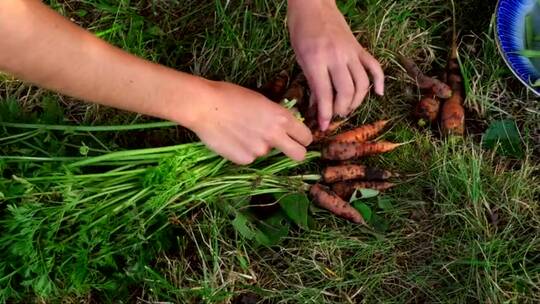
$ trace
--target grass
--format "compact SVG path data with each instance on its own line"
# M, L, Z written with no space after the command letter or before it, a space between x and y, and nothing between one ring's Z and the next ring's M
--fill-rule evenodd
M77 284L77 273L68 269L69 262L50 272L52 254L39 257L45 264L21 263L30 271L54 279L56 286L38 286L47 279L32 281L34 289L13 288L6 279L9 275L0 267L0 299L16 291L24 298L13 298L22 302L132 302L229 303L237 301L279 303L433 302L456 303L537 303L540 299L540 231L539 182L540 120L537 102L511 75L498 55L494 40L491 15L478 16L478 12L493 12L493 5L470 1L457 2L457 19L461 25L460 58L467 80L467 138L463 140L439 139L435 130L417 128L409 116L418 95L393 56L398 51L420 62L423 69L436 72L444 66L449 44L452 11L449 1L340 0L341 7L359 40L381 60L387 75L387 94L382 98L370 96L350 123L361 123L381 118L394 118L393 127L383 136L398 141L414 141L387 155L371 158L365 161L407 175L406 182L381 196L365 201L388 225L376 230L357 227L313 209L314 228L309 230L291 227L291 233L276 247L259 246L238 234L220 203L202 204L172 220L170 233L159 239L169 242L167 249L144 252L127 250L117 255L125 260L105 276L99 272L92 273L92 285ZM291 71L296 68L285 28L285 1L139 1L117 0L87 0L83 1L48 1L54 8L109 41L139 56L180 69L215 79L224 79L255 88L283 69ZM23 130L20 137L3 138L1 156L14 155L57 157L77 157L130 148L166 146L193 138L180 130L168 129L121 132L67 132L56 130ZM3 76L0 82L1 120L30 123L63 124L130 125L149 121L146 117L87 104L48 92ZM520 160L502 157L498 153L480 148L480 138L489 123L499 119L515 119L521 132L527 157ZM48 208L19 204L20 217L11 226L37 223L24 220L36 215L59 229L69 223L55 220L72 211L94 212L90 204L80 210L75 199L72 204L58 208L54 216L47 217ZM6 181L13 173L39 176L41 171L56 170L54 163L16 162L0 159L0 168ZM126 246L139 243L138 222L130 217L135 209L125 208L109 224L122 226L129 238L116 240ZM35 248L25 227L2 234L2 239L19 237L28 244L18 249ZM114 246L114 236L106 228L92 231L102 246ZM0 214L4 217L13 201L0 199ZM61 256L61 250L50 243L45 248ZM95 269L82 259L77 269ZM317 164L310 164L307 171L316 172ZM103 193L103 188L96 188L91 195ZM124 183L136 182L130 174ZM25 256L36 259L31 249ZM81 231L91 224L81 222ZM150 247L160 248L156 240Z

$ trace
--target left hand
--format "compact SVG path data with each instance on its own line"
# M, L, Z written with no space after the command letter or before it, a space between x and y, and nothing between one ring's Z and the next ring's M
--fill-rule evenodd
M384 94L384 74L379 62L358 43L347 23L337 7L334 0L288 0L288 25L290 33L292 46L295 51L298 62L305 74L312 92L311 102L316 102L318 109L318 120L321 130L325 131L334 115L345 116L357 108L362 102L370 88L369 74L374 84L375 91L379 96Z

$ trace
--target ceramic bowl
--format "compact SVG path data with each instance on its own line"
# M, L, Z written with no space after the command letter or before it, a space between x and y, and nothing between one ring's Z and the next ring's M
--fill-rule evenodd
M530 15L532 19L533 30L536 35L540 36L540 1L536 0L499 0L496 9L496 39L499 50L506 63L515 76L527 87L538 96L540 96L540 88L536 88L531 85L540 78L540 59L529 59L518 54L519 51L525 49L525 16ZM533 42L533 49L540 50L540 41Z

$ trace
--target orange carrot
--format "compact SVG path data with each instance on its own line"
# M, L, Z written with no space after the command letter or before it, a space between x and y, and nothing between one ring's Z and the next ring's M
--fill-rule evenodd
M364 142L374 137L382 131L382 130L387 124L390 120L381 120L370 124L366 124L352 130L341 133L331 138L331 141L336 142Z
M457 57L458 57L458 52L457 47L456 38L454 35L449 61L448 59L447 74L448 81L453 93L452 97L443 103L441 111L441 120L442 124L441 128L444 135L463 135L465 127L465 112L463 106L463 93L464 93L460 67Z
M440 103L437 97L424 96L416 106L415 115L418 119L428 123L433 123L437 119L440 107Z
M442 130L443 134L448 135L463 135L464 131L464 124L465 116L464 109L462 105L462 99L461 94L456 92L450 99L444 102L442 107L441 114Z
M339 196L345 200L349 200L352 195L356 190L361 189L371 189L380 191L384 191L389 189L395 186L395 184L389 182L381 181L347 181L343 182L339 182L332 185L332 190Z
M451 52L450 57L447 64L447 79L449 85L453 92L463 92L463 87L460 66L457 57L458 55L456 46L453 46Z
M338 121L334 121L330 123L328 127L325 131L321 131L320 129L316 129L313 133L313 142L316 143L321 141L332 135L340 126L346 122L346 120L342 120Z
M304 98L306 94L306 80L305 76L301 73L300 73L292 80L289 87L286 91L283 96L283 99L293 100L294 98L297 102L297 104L301 104L304 100Z
M357 179L380 180L385 180L398 175L389 172L389 171L363 165L348 164L346 165L330 166L325 168L322 173L323 178L324 182L328 183L332 183Z
M307 127L314 133L321 130L318 124L318 114L317 103L313 103L310 105L304 105L301 112L302 112L304 118L305 118L304 122Z
M274 102L279 102L281 98L287 89L287 85L289 81L289 76L286 70L282 71L267 83L260 89L261 93L271 100L276 101Z
M433 80L433 84L431 88L432 91L437 97L445 99L450 97L452 95L452 91L448 85L434 78L432 78Z
M440 80L424 75L423 73L414 61L398 54L398 58L409 75L411 77L415 80L419 88L424 89L428 89L432 91L437 97L445 99L450 97L452 94L451 88Z
M327 187L320 184L316 184L310 187L310 194L318 206L327 210L339 217L343 218L355 223L360 224L366 224L361 214L353 207L347 202L342 199L335 193Z
M322 148L322 158L329 160L348 160L362 157L377 154L379 154L391 151L402 145L402 143L394 143L386 141L372 142L354 142L332 141Z

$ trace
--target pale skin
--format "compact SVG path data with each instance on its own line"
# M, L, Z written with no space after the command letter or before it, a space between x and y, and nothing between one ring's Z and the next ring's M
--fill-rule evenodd
M88 101L173 121L195 132L208 147L224 157L238 164L249 164L275 147L297 162L305 158L306 147L313 141L310 130L293 116L289 111L258 93L230 83L213 81L174 70L136 57L99 39L58 14L37 0L0 0L0 70L14 75L21 79L54 91ZM320 129L326 129L331 118L336 115L345 116L357 107L368 93L371 77L376 93L382 95L384 88L384 76L379 64L356 40L336 6L334 0L288 0L288 23L293 47L313 93L312 101L317 103Z

